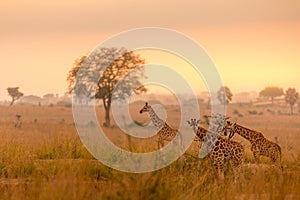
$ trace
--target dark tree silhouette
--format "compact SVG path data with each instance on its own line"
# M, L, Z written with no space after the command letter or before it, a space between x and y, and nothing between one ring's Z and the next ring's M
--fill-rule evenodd
M296 90L295 88L288 88L285 93L285 101L290 105L291 115L293 115L293 107L295 103L299 100L299 94Z
M11 96L12 100L10 104L11 107L15 101L21 98L24 94L19 91L19 87L9 87L8 89L7 87L8 94Z
M230 87L224 86L223 86L218 90L217 95L217 97L220 102L220 103L225 104L230 104L228 103L232 100L232 96L233 96L229 88Z
M278 87L268 87L264 88L261 92L260 90L259 96L266 97L267 97L271 98L272 104L273 106L274 102L274 98L280 96L284 95L283 89Z
M124 48L119 49L113 48L102 48L93 55L93 59L84 56L75 61L73 68L69 72L67 80L69 83L69 92L73 91L78 96L82 95L85 96L94 97L102 100L105 111L105 121L104 126L110 127L110 114L111 104L113 99L123 99L131 95L132 91L137 94L148 91L140 82L140 78L144 77L144 67L145 61L137 54L132 51L129 51ZM95 67L90 70L85 70L86 65ZM81 78L81 81L77 82L76 78ZM83 79L84 75L88 78Z

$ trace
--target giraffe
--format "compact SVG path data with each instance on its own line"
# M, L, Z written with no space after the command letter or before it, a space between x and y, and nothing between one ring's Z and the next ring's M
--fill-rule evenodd
M149 105L147 101L141 110L140 109L140 114L145 113L143 112L148 112L151 120L154 126L157 128L158 132L159 139L158 140L158 149L164 145L164 141L170 141L176 137L176 136L178 132L179 138L179 143L181 151L184 151L183 148L182 140L181 135L178 131L179 130L171 128L168 124L158 117L158 116L150 105Z
M265 156L270 158L274 164L281 168L281 170L283 169L281 163L281 147L277 144L271 141L267 140L261 132L258 132L247 128L236 123L232 123L228 121L227 124L230 133L229 136L229 140L233 137L235 133L237 133L244 138L248 140L251 144L251 150L253 153L254 158L256 163L257 163L258 165L260 156Z
M188 123L192 128L197 137L195 141L205 142L209 148L209 152L208 155L214 167L218 174L220 180L224 180L224 165L226 160L229 160L231 162L234 174L235 181L244 162L245 151L243 145L237 142L228 140L221 137L218 134L211 132L204 128L199 126L200 120L192 119Z

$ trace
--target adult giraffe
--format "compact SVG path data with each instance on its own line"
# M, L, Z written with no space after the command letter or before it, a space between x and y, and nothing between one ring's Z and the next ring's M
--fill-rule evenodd
M197 137L196 141L200 141L205 143L205 147L202 142L202 148L206 148L209 157L211 161L219 176L220 180L224 180L224 173L225 161L228 160L231 162L233 169L235 181L243 164L245 155L245 151L243 145L237 142L228 140L220 136L219 134L211 132L206 129L199 126L200 120L192 119L187 123L191 126Z
M182 137L179 131L176 129L171 128L167 123L158 117L158 116L150 105L149 105L147 101L141 110L140 109L140 114L147 112L148 112L151 120L153 124L157 129L158 131L157 135L159 136L158 143L158 148L162 147L164 145L164 141L169 141L173 140L176 136L178 133L178 144L182 152L180 153L183 153L184 149L184 147L182 143Z
M231 139L234 135L236 133L248 140L251 144L251 150L253 153L254 158L256 163L257 163L258 165L260 156L265 156L270 158L274 164L281 168L281 171L283 168L281 162L281 147L277 144L265 138L263 134L261 132L255 131L240 125L236 123L232 123L229 121L227 121L227 126L229 130L230 134L229 135L229 139Z

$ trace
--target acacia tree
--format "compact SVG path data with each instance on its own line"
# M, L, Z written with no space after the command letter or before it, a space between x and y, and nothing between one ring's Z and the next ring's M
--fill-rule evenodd
M230 87L224 86L223 86L218 90L217 95L217 97L220 102L220 103L225 104L230 104L228 103L232 100L232 96L233 96L229 88Z
M291 115L293 115L293 107L295 103L299 100L299 94L296 90L295 88L289 88L286 90L285 97L285 101L290 105Z
M283 89L278 87L268 87L264 88L261 92L260 90L259 96L266 97L267 97L271 98L272 104L273 106L274 102L274 98L280 96L284 95Z
M7 90L10 97L11 95L12 100L10 104L11 107L15 101L19 99L24 95L23 93L19 91L19 87L11 87L7 88Z
M84 56L77 60L69 72L67 80L69 83L69 92L74 92L76 96L85 96L94 97L102 100L105 111L105 121L104 126L110 127L110 112L112 100L117 99L124 99L129 96L134 92L137 94L144 92L146 92L146 88L140 83L140 78L144 77L144 68L145 60L141 59L140 56L132 51L129 51L124 48L119 49L115 48L102 48L88 56Z

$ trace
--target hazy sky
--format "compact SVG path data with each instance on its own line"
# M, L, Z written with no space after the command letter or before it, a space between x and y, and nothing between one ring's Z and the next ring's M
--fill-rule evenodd
M0 8L0 52L1 64L0 87L0 99L9 99L6 88L12 86L20 86L20 90L26 94L34 94L42 96L47 93L56 93L63 94L66 90L66 76L76 58L87 53L98 44L109 37L120 32L133 28L149 26L164 27L174 29L191 37L204 47L218 68L225 84L229 86L233 92L259 90L266 86L295 87L300 91L300 1L296 0L255 0L235 1L231 0L193 1L161 1L156 0L148 1L133 0L121 1L96 0L88 1L79 0L51 1L30 1L2 1Z

